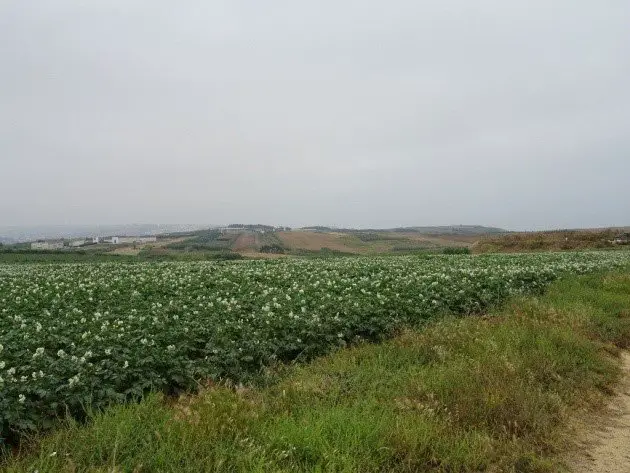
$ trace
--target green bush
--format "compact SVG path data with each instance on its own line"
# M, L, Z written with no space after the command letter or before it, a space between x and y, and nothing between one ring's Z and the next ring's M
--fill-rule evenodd
M264 245L259 249L260 253L280 254L284 254L285 250L282 246L276 244L272 244L270 245Z
M446 255L467 255L471 253L470 249L467 247L447 247L442 250L442 253Z

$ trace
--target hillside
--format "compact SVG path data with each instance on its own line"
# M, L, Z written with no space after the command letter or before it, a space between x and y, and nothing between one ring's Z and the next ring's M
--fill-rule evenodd
M382 228L338 228L323 226L311 226L299 228L299 231L312 231L328 233L334 232L339 233L372 232L382 233L397 232L413 232L428 235L481 235L506 233L509 231L500 228L477 225L455 225L453 226L418 226L404 227Z
M477 253L511 252L534 251L552 251L615 248L621 246L613 244L613 240L619 235L630 231L629 227L617 227L619 228L566 230L512 233L494 236L485 236L473 245L472 250Z
M431 235L458 235L475 236L491 234L502 234L509 233L509 231L501 228L481 226L477 225L459 225L455 226L445 226L411 227L407 230L412 230L422 234Z

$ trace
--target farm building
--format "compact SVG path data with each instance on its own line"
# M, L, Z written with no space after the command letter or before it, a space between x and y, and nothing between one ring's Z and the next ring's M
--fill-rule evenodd
M42 250L56 250L64 248L64 243L62 240L52 241L45 241L41 240L36 242L31 243L31 249Z

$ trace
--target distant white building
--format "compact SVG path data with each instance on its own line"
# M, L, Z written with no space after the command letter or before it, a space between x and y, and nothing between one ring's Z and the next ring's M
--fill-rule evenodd
M97 244L101 242L101 237L97 236L96 237L92 237L92 243Z
M80 247L85 245L86 241L87 240L73 240L75 241L71 241L69 245L71 247Z
M158 241L156 236L145 236L147 237L131 236L132 237L127 236L121 237L115 236L110 239L104 242L115 244L144 244Z
M234 234L247 233L251 233L252 231L243 227L221 227L219 229L222 234Z
M61 240L59 241L39 241L31 243L31 249L40 250L54 250L63 249L65 243Z

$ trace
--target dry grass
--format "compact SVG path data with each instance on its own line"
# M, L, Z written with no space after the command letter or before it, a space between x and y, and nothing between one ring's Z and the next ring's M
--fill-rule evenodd
M482 237L472 248L474 253L501 252L551 251L612 248L616 247L611 242L615 236L622 232L622 229L609 229L577 230L569 230L545 232L512 233L498 236Z
M379 232L378 235L382 238L371 241L362 241L355 234L349 233L294 231L292 232L279 232L278 236L286 247L295 250L319 251L325 248L335 251L357 254L378 254L394 252L397 248L420 249L434 249L448 247L469 247L478 237L446 235L442 236L428 236L413 232Z
M285 246L292 250L301 250L318 251L327 248L331 250L350 253L361 253L357 248L347 245L344 241L345 234L337 233L325 233L301 231L294 231L290 232L278 232L277 235Z

